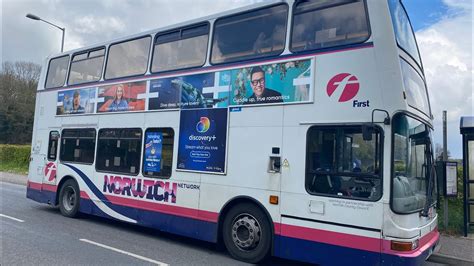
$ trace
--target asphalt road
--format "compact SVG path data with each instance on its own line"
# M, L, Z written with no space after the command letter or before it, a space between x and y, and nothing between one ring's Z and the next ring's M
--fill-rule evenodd
M74 219L63 217L57 208L35 202L26 198L26 188L22 185L0 182L0 265L64 265L68 264L85 265L145 265L156 264L185 265L248 265L233 259L221 248L214 244L161 232L155 230L87 215ZM273 258L268 263L274 265L295 265L295 262Z
M66 218L61 215L58 209L32 201L26 198L26 188L22 185L0 182L0 265L64 265L68 264L83 265L148 265L152 264L189 265L247 265L232 259L223 249L214 244L169 234L142 227L91 216L83 216L77 219ZM273 258L266 264L275 265L306 265L294 262ZM427 261L425 265L439 265Z

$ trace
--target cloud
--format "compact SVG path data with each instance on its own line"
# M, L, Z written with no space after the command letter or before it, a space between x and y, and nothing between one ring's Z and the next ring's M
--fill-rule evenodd
M25 19L26 13L32 13L66 28L65 50L73 49L108 41L121 37L217 13L262 1L256 0L228 0L224 1L206 0L86 0L79 1L62 0L0 0L1 24L1 32L0 57L2 61L27 61L43 64L46 57L60 51L61 32L41 22ZM430 94L432 110L435 117L435 142L441 143L441 111L447 109L450 125L448 135L451 152L456 157L461 157L461 144L459 132L459 117L463 115L473 115L472 44L472 0L442 0L447 7L445 15L433 25L424 28L416 33L425 69L426 78Z
M435 118L435 143L442 143L442 110L448 110L448 146L455 158L462 158L461 138L459 131L459 120L461 116L473 115L473 91L472 44L472 6L471 1L443 0L448 7L448 14L436 23L417 32L416 35L425 70L425 74L431 101L432 112Z
M65 45L65 50L69 50L104 42L134 34L217 13L233 8L237 8L260 1L254 0L228 0L224 1L206 0L86 0L80 1L64 0L0 0L1 8L1 36L2 40L0 53L2 61L27 61L42 64L45 58L60 51L61 32L44 23L27 19L24 15L31 13L58 25L66 28Z
M80 18L75 22L75 26L76 32L82 34L99 34L105 31L117 33L124 29L125 25L123 21L115 17L98 17L90 15Z
M454 8L459 8L470 12L472 8L472 0L443 0L444 3L448 6Z

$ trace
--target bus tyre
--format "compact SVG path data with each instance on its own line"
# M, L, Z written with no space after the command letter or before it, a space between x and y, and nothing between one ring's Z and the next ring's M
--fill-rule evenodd
M237 205L228 212L223 223L223 241L228 251L233 258L250 263L258 263L264 260L269 255L271 247L272 237L271 225L266 216L258 207L252 204L247 203Z
M75 180L70 179L65 182L62 186L59 193L59 208L62 215L68 217L73 218L78 216L79 211L80 191L78 185Z

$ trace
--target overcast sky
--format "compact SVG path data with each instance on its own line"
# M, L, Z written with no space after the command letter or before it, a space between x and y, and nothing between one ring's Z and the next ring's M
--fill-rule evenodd
M65 51L160 27L243 6L260 1L244 0L107 0L0 0L1 38L0 56L2 61L29 61L42 64L46 57L60 50L61 31L43 23L25 18L26 13L31 13L66 28ZM433 113L435 117L435 143L442 143L442 131L441 118L442 110L448 110L449 125L448 138L448 146L454 158L461 158L462 154L459 121L460 116L473 115L474 111L472 55L473 51L472 42L473 13L471 0L406 0L404 1L416 32L430 94Z

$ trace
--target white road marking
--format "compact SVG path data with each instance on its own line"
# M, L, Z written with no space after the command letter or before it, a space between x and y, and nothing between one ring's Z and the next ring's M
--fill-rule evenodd
M15 221L23 223L24 222L26 221L20 219L9 216L8 215L0 214L0 217L4 217Z
M142 260L155 264L164 266L168 266L168 264L158 261L148 258L129 252L112 247L99 243L86 239L78 239L83 242L84 242L101 247L107 249L120 253L136 258Z

